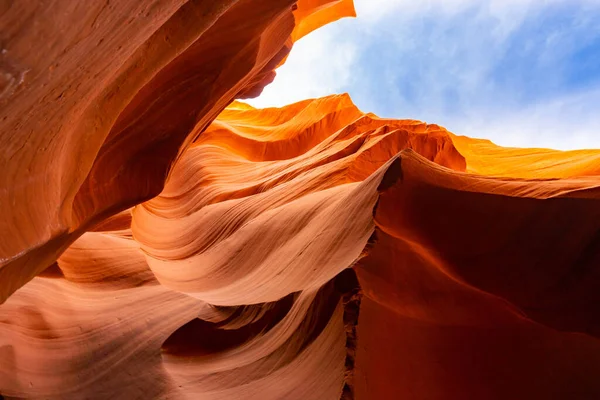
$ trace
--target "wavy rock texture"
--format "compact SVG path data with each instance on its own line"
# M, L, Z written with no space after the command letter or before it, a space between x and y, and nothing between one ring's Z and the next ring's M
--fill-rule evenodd
M526 398L547 399L591 399L600 397L600 385L595 372L600 368L600 290L600 178L536 181L483 177L458 173L438 167L411 152L400 155L402 174L397 182L382 194L375 214L377 242L356 269L364 293L357 333L356 378L357 398L482 399Z
M160 192L174 162L197 135L235 98L258 94L274 75L273 69L285 58L295 40L326 23L354 13L351 1L315 0L241 0L207 1L200 0L86 1L55 0L46 2L24 1L0 1L0 192L0 236L0 302L51 264L66 247L92 226L109 216L155 196Z
M109 218L74 242L53 266L9 298L0 310L0 386L4 395L32 398L92 398L321 399L413 398L417 399L594 398L600 395L596 372L600 366L599 318L600 250L600 187L598 151L574 152L537 151L499 148L488 142L455 136L439 126L419 122L382 119L358 110L346 94L297 103L280 109L258 110L238 101L231 105L191 144L175 166L160 196ZM515 177L489 177L489 159L500 159ZM358 282L347 271L356 270Z
M5 302L0 307L0 393L9 398L58 399L104 398L235 399L589 399L600 398L600 204L600 151L561 152L549 150L500 148L489 142L457 136L438 126L417 121L384 119L358 110L346 94L304 101L279 109L255 109L232 98L256 95L269 80L295 40L324 23L354 12L350 1L275 2L242 0L227 2L173 2L76 5L70 2L30 4L14 2L0 17L13 22L2 38L11 45L0 64L12 77L2 90L2 149L7 173L0 177L2 222L0 285ZM26 43L37 34L51 38L37 52L25 52ZM15 59L32 68L21 81ZM9 141L4 127L10 127L18 140ZM90 42L99 48L88 60ZM127 14L131 20L113 20Z

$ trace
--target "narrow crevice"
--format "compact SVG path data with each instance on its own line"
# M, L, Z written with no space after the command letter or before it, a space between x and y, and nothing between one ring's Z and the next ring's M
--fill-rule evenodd
M346 354L345 365L344 384L340 400L354 400L354 371L357 340L357 328L361 298L362 298L362 292L354 269L346 269L336 277L335 284L337 290L343 293L342 300L344 308L343 319L346 336Z
M196 318L183 325L169 336L161 347L163 352L175 356L202 356L222 352L239 346L258 336L263 334L271 329L281 321L292 308L295 298L295 294L291 294L275 302L259 304L261 305L236 307L236 309L228 319L219 323L215 323ZM251 321L237 329L222 329L222 327L237 318L249 307L264 307L268 309L257 320Z
M390 163L377 189L380 194L395 185L398 181L403 182L404 176L402 166L402 155L400 154ZM402 153L407 152L407 150L403 150Z

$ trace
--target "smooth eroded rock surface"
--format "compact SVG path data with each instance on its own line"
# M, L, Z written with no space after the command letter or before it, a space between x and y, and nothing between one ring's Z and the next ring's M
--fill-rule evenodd
M0 2L0 235L0 394L8 398L57 399L397 399L600 399L600 152L501 148L488 141L458 136L437 125L411 120L385 119L360 111L346 94L308 100L280 108L257 109L233 99L256 96L271 80L297 39L326 23L355 13L351 1L232 1Z

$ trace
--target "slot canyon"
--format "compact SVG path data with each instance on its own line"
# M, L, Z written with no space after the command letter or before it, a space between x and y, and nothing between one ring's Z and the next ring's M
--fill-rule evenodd
M283 107L255 108L243 100L261 95L298 40L325 25L356 14L351 0L94 0L0 1L0 392L5 399L272 399L333 400L600 399L600 150L566 151L502 147L484 139L471 139L428 121L384 118L358 108L347 93L300 101Z

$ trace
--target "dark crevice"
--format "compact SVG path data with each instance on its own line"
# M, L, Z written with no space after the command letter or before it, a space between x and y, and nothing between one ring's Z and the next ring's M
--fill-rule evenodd
M62 271L58 265L57 262L55 262L47 268L39 274L38 273L38 277L47 278L51 278L55 279L64 278L64 275Z
M224 321L219 323L210 322L197 318L184 325L169 336L162 346L163 352L178 356L200 356L224 351L238 346L271 329L285 317L293 305L295 298L295 294L291 294L272 304L262 304L261 307L269 308L260 318L238 329L223 329L223 326L230 322L243 312L243 307L238 307L231 317Z
M292 294L276 302L258 305L237 307L228 318L216 324L196 318L174 332L162 345L162 351L172 356L187 357L202 356L222 352L240 345L270 330L288 314L293 304L297 299L297 294ZM346 348L344 384L340 400L354 400L354 370L356 347L356 329L359 312L361 292L356 274L353 269L346 269L320 289L306 313L303 321L294 334L296 339L290 339L289 343L296 343L288 350L299 354L318 338L330 321L341 299L344 308L343 321L346 336L345 343ZM251 322L238 329L226 329L237 319L245 320L249 317ZM246 308L257 306L269 309L256 319L252 319L253 311Z
M402 160L401 156L397 156L388 167L377 189L379 193L383 192L395 185L398 181L402 182L404 178L403 173L402 164Z
M330 281L321 288L310 307L301 326L298 330L301 334L302 341L298 353L302 351L315 341L330 322L338 304L341 296L335 284L335 278L334 281Z
M354 400L354 372L357 338L357 328L361 298L362 294L356 274L353 269L346 269L336 277L335 284L337 290L343 293L342 298L344 308L343 319L346 336L346 355L345 364L344 385L340 400Z

